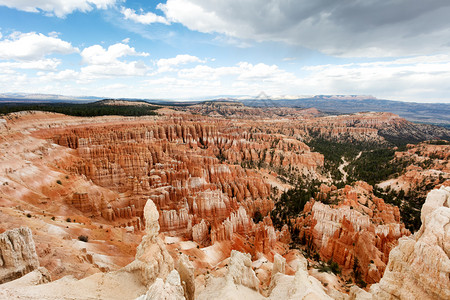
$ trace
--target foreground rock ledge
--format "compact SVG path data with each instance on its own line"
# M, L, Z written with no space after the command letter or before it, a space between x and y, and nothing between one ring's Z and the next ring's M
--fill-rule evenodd
M398 299L403 300L418 299L422 300L429 299L450 299L450 199L450 187L444 187L429 192L421 211L422 226L419 231L410 237L404 237L399 240L399 244L390 252L388 265L381 281L371 287L370 294L357 288L351 289L350 299Z
M68 276L51 283L41 284L40 278L45 277L43 273L39 275L37 270L19 279L0 286L0 299L177 299L192 299L194 291L192 267L184 257L177 267L178 271L174 269L174 263L159 235L158 212L153 202L149 200L145 206L144 212L146 227L146 233L138 249L135 261L119 271L98 274L79 280ZM372 285L370 293L353 286L349 295L343 295L337 292L332 297L338 299L450 299L450 283L449 279L450 269L450 187L443 187L430 192L422 209L422 227L414 236L401 238L398 246L391 251L385 273L379 284ZM264 297L259 290L258 280L251 265L250 256L233 250L228 271L224 277L210 278L203 289L197 295L197 299L332 299L318 280L308 275L305 257L298 257L295 276L284 275L285 261L277 255L272 272L272 282L268 297Z

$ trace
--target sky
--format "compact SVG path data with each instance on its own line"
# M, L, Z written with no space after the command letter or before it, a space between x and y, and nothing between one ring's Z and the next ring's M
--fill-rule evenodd
M381 99L422 102L450 102L450 0L444 0L220 0L169 0L165 1L139 0L0 0L0 93L16 92L108 97L115 98L174 99L189 99L203 97L245 95L255 96L263 92L269 96L320 95L372 95Z

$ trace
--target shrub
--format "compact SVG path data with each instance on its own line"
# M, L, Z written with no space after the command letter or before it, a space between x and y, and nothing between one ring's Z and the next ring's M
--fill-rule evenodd
M29 218L31 218L31 214L29 212L26 216Z
M62 182L59 180L57 180L56 183L60 185L62 185Z
M256 212L254 214L253 220L255 224L256 224L263 220L263 217L260 211L258 210L256 210Z
M88 236L84 235L80 235L78 238L78 240L85 242L88 242Z
M71 222L71 218L68 217L66 220L67 222Z
M331 261L330 267L332 272L335 274L340 274L341 271L339 266L337 262Z

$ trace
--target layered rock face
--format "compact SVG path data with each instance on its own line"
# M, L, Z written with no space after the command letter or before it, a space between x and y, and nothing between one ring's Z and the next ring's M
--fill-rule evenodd
M62 249L73 259L98 265L93 276L92 267L88 268L84 279L65 278L48 284L34 286L39 280L19 286L0 286L0 298L85 299L89 297L104 299L167 298L173 296L179 298L284 299L329 298L320 283L309 274L314 274L303 257L294 267L287 245L291 240L287 226L276 232L268 215L275 197L269 183L277 183L276 176L286 174L320 176L317 169L323 165L323 156L312 152L302 141L313 135L331 139L342 137L349 139L383 141L378 134L385 124L401 124L397 117L381 114L362 114L350 116L327 117L320 120L292 115L276 120L255 118L251 120L206 118L189 115L132 119L115 117L116 123L107 118L81 119L71 118L62 126L63 116L34 125L39 131L30 136L27 122L23 121L12 134L1 131L0 175L1 211L9 214L1 229L7 229L10 220L24 220L44 232L60 238L57 242L41 233L39 254L55 264L54 271L74 263L55 258L55 248ZM312 242L324 261L331 258L349 271L353 269L357 257L357 267L366 282L377 282L386 267L387 258L397 238L409 234L400 223L398 210L373 195L370 186L361 182L338 190L323 187L316 198L331 205L311 201L296 222L300 237ZM417 277L417 295L433 287L437 290L431 297L447 297L444 277L448 275L446 260L434 247L429 258L412 260L419 273L400 262L401 268L393 262L390 275L383 279L376 292L383 297L399 288L390 282L403 274L395 273L398 268L414 275L404 275L404 281ZM449 226L423 219L428 229L422 231L420 241L415 240L414 251L408 248L400 256L405 259L418 248L417 257L427 255L429 245L438 244L447 253L447 236L435 233ZM112 258L93 253L101 248L135 258L134 262L116 272L107 272L108 268L100 266L100 256L105 264ZM89 243L78 241L77 236L89 234ZM134 250L142 234L145 234L135 256ZM36 270L23 277L40 277ZM128 262L110 267L117 270ZM131 240L128 249L119 248ZM170 235L163 239L159 230ZM424 215L430 214L429 209L425 206ZM239 249L248 254L238 253L232 249ZM421 276L433 277L437 283ZM368 296L360 291L353 294Z
M388 265L380 283L372 286L370 291L374 299L450 299L450 293L450 187L442 187L438 190L434 190L429 193L421 211L422 226L414 236L401 238L398 245L390 252Z
M372 187L364 182L358 182L353 186L347 186L341 189L329 193L330 202L338 202L338 205L328 205L314 201L307 203L301 217L296 220L296 225L299 230L301 239L311 242L325 262L331 259L347 270L358 270L362 275L364 280L368 283L374 283L379 281L386 267L388 260L389 253L396 244L399 238L410 233L400 221L400 214L398 208L385 203L382 199L375 197L372 192Z
M20 228L12 229L0 234L0 284L19 278L28 273L38 268L39 267L39 263L31 231L28 227L22 227Z
M266 107L265 108L244 106L241 102L214 101L204 103L180 108L176 108L180 110L186 110L191 113L198 114L207 115L211 117L229 117L243 119L251 119L264 117L265 118L273 118L288 117L293 118L318 116L323 115L316 108L300 109L284 107Z

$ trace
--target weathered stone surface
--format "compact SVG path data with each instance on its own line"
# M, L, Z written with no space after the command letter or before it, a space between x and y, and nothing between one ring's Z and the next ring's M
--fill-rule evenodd
M162 239L158 236L159 232L159 225L158 221L159 217L158 211L153 201L148 200L144 208L144 215L146 227L146 234L142 239L142 241L138 247L135 260L124 268L125 271L130 272L137 272L141 275L139 277L143 285L148 286L152 284L157 278L165 278L175 266L172 258L168 252Z
M150 287L146 295L141 296L135 299L137 300L184 300L186 299L183 294L183 289L181 285L180 276L176 270L172 270L170 274L167 277L165 283L162 278L157 278L153 284Z
M450 223L450 187L442 187L438 190L434 190L429 193L421 212L422 225L420 229L414 236L401 238L398 246L391 251L389 257L389 262L383 277L379 283L371 287L370 291L375 299L450 299L450 293Z
M277 253L276 253L274 257L273 267L272 272L272 276L273 276L278 273L286 274L285 273L285 269L286 259Z
M271 284L271 291L269 299L287 299L291 300L298 299L332 299L325 292L320 282L313 277L308 275L307 266L307 260L302 256L297 263L297 270L294 276L290 276L280 273L274 273Z
M0 284L6 282L19 278L39 267L39 261L36 252L34 240L30 229L26 227L22 227L7 231L1 234L0 235Z
M195 294L195 286L194 267L187 256L184 254L180 255L180 256L176 265L176 268L180 276L181 281L184 291L184 297L188 300L194 300Z
M252 263L250 254L246 254L233 250L230 257L230 263L228 272L226 276L226 280L232 282L237 285L242 285L255 290L259 290L259 281L255 273L252 268Z

